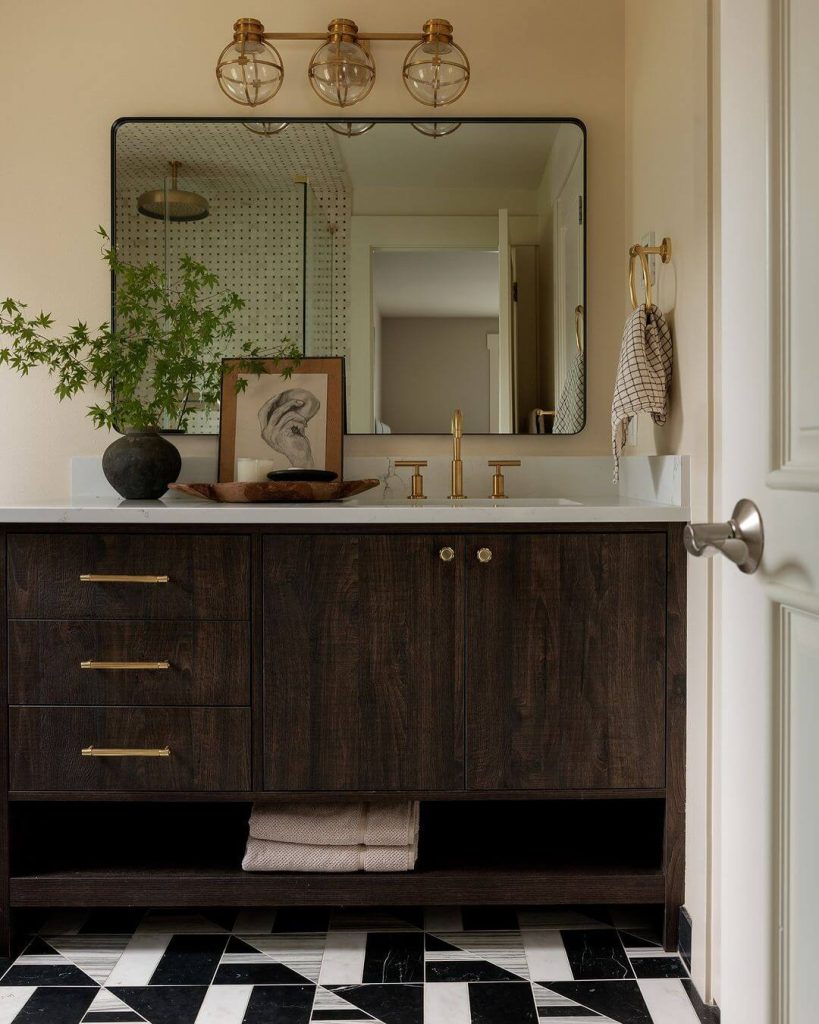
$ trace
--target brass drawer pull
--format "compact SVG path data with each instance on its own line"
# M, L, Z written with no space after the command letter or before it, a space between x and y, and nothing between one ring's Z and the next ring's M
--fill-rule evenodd
M492 560L492 552L490 548L482 547L477 552L477 559L480 563L485 564Z
M96 670L146 670L150 671L167 670L170 668L170 661L105 661L85 660L80 663L81 669Z
M451 547L447 546L440 549L439 554L439 558L444 562L448 562L452 561L455 557L455 550Z
M81 749L82 757L140 757L149 758L170 757L171 753L169 747L161 748L97 748L91 746Z
M154 584L168 584L170 579L168 575L133 575L111 574L81 574L79 578L81 582L102 583L131 583Z

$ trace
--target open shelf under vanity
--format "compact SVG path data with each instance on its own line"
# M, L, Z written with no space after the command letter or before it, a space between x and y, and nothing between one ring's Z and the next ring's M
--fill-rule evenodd
M422 802L419 856L415 870L404 873L245 873L241 868L250 804L229 802L134 802L15 801L12 807L12 843L11 904L16 907L142 905L165 906L242 905L403 905L429 903L495 904L632 902L661 904L665 898L662 853L664 801L649 799Z

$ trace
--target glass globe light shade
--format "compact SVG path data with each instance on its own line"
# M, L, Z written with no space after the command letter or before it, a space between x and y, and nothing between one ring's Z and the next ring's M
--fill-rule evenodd
M409 50L404 61L403 78L406 88L415 99L428 106L439 107L452 103L464 93L469 83L470 67L466 53L452 41L452 27L447 21L428 21L424 27L422 40Z
M356 36L357 30L355 23L340 19L330 24L328 41L320 46L312 57L308 69L308 77L315 92L328 103L341 107L350 106L364 99L372 89L375 79L375 64L373 58L359 43Z
M326 126L338 134L348 137L352 137L362 135L374 127L374 122L359 122L348 121L335 123L329 121Z
M275 47L260 37L260 31L246 32L239 28L243 23L237 22L234 33L234 40L225 47L217 61L216 74L221 90L233 101L243 105L254 107L272 98L280 89L284 76L283 60Z
M441 138L453 133L461 126L461 122L438 121L428 122L412 122L412 127L423 135L434 138Z
M268 137L278 134L288 127L288 122L265 121L261 122L243 122L246 129L255 134Z

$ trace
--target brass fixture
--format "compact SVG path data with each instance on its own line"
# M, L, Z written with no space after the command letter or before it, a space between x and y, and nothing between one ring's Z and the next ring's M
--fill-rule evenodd
M470 65L465 52L453 42L453 29L451 23L444 19L430 19L425 23L421 41L409 51L404 62L402 75L405 86L413 97L427 106L438 107L452 103L463 94L468 86L470 77Z
M374 127L375 123L371 121L366 122L343 121L345 122L327 122L327 127L336 133L348 138L363 135Z
M374 85L376 72L375 63L366 46L360 43L356 23L348 19L334 19L328 26L328 37L312 56L308 68L308 78L316 94L326 102L341 107L353 105L366 97Z
M167 575L132 575L110 574L81 574L79 578L81 582L104 583L131 583L154 584L168 584L171 578Z
M289 122L280 122L269 120L270 121L252 122L243 122L246 129L257 135L268 137L276 135L280 133L288 127Z
M253 107L270 100L279 90L285 77L282 57L269 40L316 40L321 42L308 64L308 77L313 90L326 102L341 107L352 105L367 97L374 84L377 69L368 44L374 41L409 41L413 43L403 62L402 78L408 91L420 102L428 106L439 107L454 102L463 94L469 84L470 66L465 52L453 41L453 26L445 19L429 19L418 33L362 33L354 21L344 18L334 18L323 33L298 33L266 32L262 23L255 18L240 18L233 25L233 38L218 56L216 75L220 88L234 102Z
M171 753L169 747L161 748L98 748L91 746L81 749L81 756L86 757L170 757Z
M487 464L495 470L492 477L492 494L489 496L493 499L504 499L508 497L505 493L505 481L503 471L503 467L516 467L521 465L521 460L489 460Z
M672 255L672 245L670 237L664 237L660 246L643 246L639 244L632 245L629 250L629 273L628 280L630 296L633 309L637 309L639 304L637 296L634 274L635 261L639 258L641 266L644 286L646 307L650 307L653 303L651 276L647 255L660 255L663 264L671 263Z
M263 24L256 19L240 18L233 25L233 39L222 51L217 61L216 76L220 87L227 97L237 103L248 106L256 106L269 100L279 91L284 79L284 68L280 53L266 40Z
M167 670L171 667L169 661L147 661L143 662L135 661L103 661L85 660L80 663L81 669L88 670L146 670L150 671L163 670Z
M421 134L434 139L441 138L451 134L461 126L461 122L445 121L434 121L430 122L412 122L412 127Z
M582 328L584 325L584 309L583 305L577 305L575 309L575 339L578 352L582 354L583 350L582 333Z
M493 557L491 549L483 547L478 549L476 557L479 563L484 564L489 563Z
M453 440L453 457L451 467L451 488L450 499L461 499L465 497L463 490L463 465L461 457L461 440L463 432L463 416L460 408L453 412L451 429Z
M411 500L427 499L423 491L424 487L423 477L420 471L421 467L426 467L429 463L425 460L398 460L393 464L397 467L413 467L415 471L412 476L411 481L411 493L407 496Z
M451 547L447 546L440 549L439 553L439 557L441 561L446 562L452 561L455 557L455 550Z
M167 219L174 222L185 222L201 220L209 216L209 203L204 197L194 192L178 189L178 174L181 164L177 161L171 161L169 165L171 172L171 181L170 188L153 189L142 193L137 200L138 212L151 218L162 220Z

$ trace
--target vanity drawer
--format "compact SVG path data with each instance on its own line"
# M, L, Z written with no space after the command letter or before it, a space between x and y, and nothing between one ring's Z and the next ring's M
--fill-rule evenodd
M189 535L101 534L10 534L8 538L8 613L11 618L75 619L79 618L226 619L247 619L249 612L249 538L241 536L199 536Z
M19 791L173 791L185 790L242 791L250 787L250 709L111 708L97 709L71 707L55 708L15 707L10 709L10 788ZM137 756L91 756L82 754L86 749L140 751ZM155 756L156 752L168 750L167 756Z
M245 622L215 621L60 621L14 620L9 623L9 700L10 704L131 705L246 705L250 697L250 650L249 627Z

